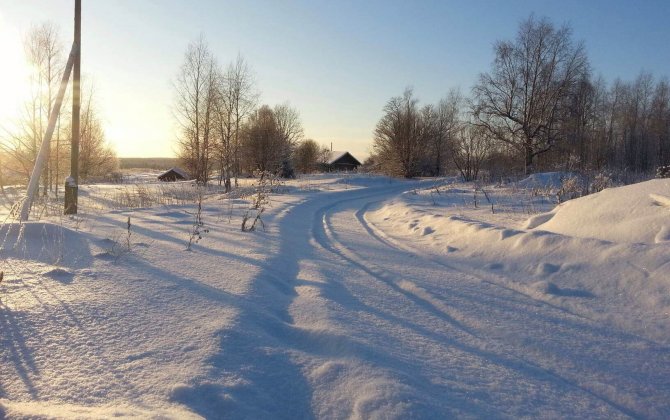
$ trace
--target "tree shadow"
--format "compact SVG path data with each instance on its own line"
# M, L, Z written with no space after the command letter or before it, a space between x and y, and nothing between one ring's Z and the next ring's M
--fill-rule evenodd
M32 351L26 344L26 339L21 327L22 323L17 318L12 310L3 304L0 299L0 333L1 331L0 340L3 349L9 350L9 358L8 362L12 364L17 375L21 379L28 394L34 399L38 399L38 392L31 378L34 375L39 375L39 371L36 366ZM5 396L2 381L0 381L0 396Z

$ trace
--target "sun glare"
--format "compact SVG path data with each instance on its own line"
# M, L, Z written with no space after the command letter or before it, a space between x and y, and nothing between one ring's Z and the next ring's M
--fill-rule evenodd
M27 65L24 57L22 39L19 30L9 23L5 17L0 13L0 53L3 58L3 64L0 68L0 125L3 125L7 120L16 116L20 109L21 105L29 95L29 85L28 81L30 72L29 66Z

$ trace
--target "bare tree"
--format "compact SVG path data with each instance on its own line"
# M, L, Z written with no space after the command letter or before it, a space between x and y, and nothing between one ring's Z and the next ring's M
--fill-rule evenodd
M102 125L95 106L94 97L94 88L90 83L86 97L82 98L80 134L79 151L79 172L80 176L83 180L87 180L93 177L106 175L112 172L118 168L118 161L115 150L107 143Z
M225 72L219 71L216 83L216 97L214 103L214 120L217 142L215 149L219 172L219 184L223 183L226 191L230 191L232 187L231 178L235 177L236 182L240 172L241 152L241 131L244 123L254 109L258 95L254 92L254 82L252 73L250 68L242 56L238 55L236 62L230 63Z
M303 137L304 133L300 118L299 112L287 103L274 106L274 112L277 125L277 129L283 143L290 148L294 148Z
M249 117L247 124L245 125L242 138L244 147L244 161L248 173L253 173L256 171L266 171L274 173L279 170L281 163L282 151L284 147L281 143L281 138L278 131L278 126L274 112L268 105L263 105Z
M217 97L216 87L218 79L216 63L203 37L190 44L187 48L182 66L175 82L176 100L174 111L180 130L178 142L180 159L190 173L198 182L207 183L211 171L210 160L212 154L215 116L215 104Z
M670 165L670 84L667 79L662 79L657 84L654 94L651 110L651 130L653 138L652 146L653 152L658 158L657 166L666 166Z
M234 126L232 141L233 169L235 180L236 187L241 170L242 136L242 126L246 118L250 116L254 110L258 99L258 95L255 91L255 83L252 71L250 67L242 56L238 54L236 61L230 64L225 74L225 82L227 87L226 96L232 119L233 128Z
M420 121L420 114L418 108L418 101L414 98L412 89L407 88L402 96L391 98L384 108L384 116L377 124L374 134L373 150L375 154L379 156L384 172L409 178L417 175L419 171L419 164L424 151L422 143L423 137L421 132Z
M304 133L300 118L299 112L287 103L274 106L274 111L277 127L277 132L280 137L278 143L283 148L280 152L281 165L280 176L286 178L291 178L295 177L292 162L292 155L299 141L302 140Z
M223 184L227 193L232 189L231 181L235 160L235 134L236 126L230 96L231 92L225 76L221 75L217 81L216 99L214 102L214 125L217 136L217 143L215 147L215 157L218 164L219 174L219 185Z
M16 177L28 180L46 129L50 111L53 105L65 62L61 43L57 27L53 23L47 22L31 27L24 39L24 52L31 69L30 80L31 96L29 100L24 106L24 114L17 126L11 129L7 129L3 141L0 145L0 149L7 155L9 165L6 169ZM42 177L44 194L54 186L54 179L58 180L59 170L58 159L61 134L60 129L55 131L56 151L51 151Z
M268 171L283 177L293 177L292 160L292 153L296 143L302 136L303 130L296 110L285 105L277 106L273 109L266 105L264 105L250 115L242 133L244 165L248 173L253 173L257 171Z
M31 159L35 156L45 132L49 115L55 99L55 94L64 65L63 50L57 28L52 22L46 22L37 26L33 26L28 33L24 42L24 48L29 62L34 70L31 76L33 97L31 103L32 107L29 111L31 118L30 125L32 134L30 143ZM49 151L49 157L43 172L43 191L45 195L48 189L53 187L53 167L54 159ZM57 139L61 138L57 135Z
M489 154L491 147L491 139L488 132L481 127L470 124L463 124L454 135L451 145L451 152L452 158L461 175L465 181L472 181L477 179L482 164Z
M294 154L295 165L298 171L305 173L313 172L316 168L320 158L320 147L317 142L311 139L306 139L299 144L296 148Z
M460 115L463 102L463 97L458 89L452 89L446 97L440 100L438 104L434 109L434 118L432 135L428 141L428 147L429 155L432 159L432 167L430 172L436 176L444 174L452 141L459 131L460 125Z
M565 116L564 107L569 93L588 69L587 59L582 44L572 45L570 28L566 26L557 29L546 19L537 20L532 16L521 24L515 41L500 41L495 46L495 58L491 72L481 75L478 83L473 90L476 105L475 112L476 123L485 129L496 139L511 145L523 154L526 173L530 172L536 156L549 151L560 138L562 120Z
M318 159L318 163L323 164L323 165L327 164L331 154L331 150L327 147L326 146L322 146L319 151Z

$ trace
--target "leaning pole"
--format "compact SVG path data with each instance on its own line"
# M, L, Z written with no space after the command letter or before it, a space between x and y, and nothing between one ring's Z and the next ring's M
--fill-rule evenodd
M25 198L22 204L19 216L21 221L28 221L34 198L36 194L43 169L48 158L49 148L70 76L74 71L73 96L72 145L72 166L71 175L66 181L66 186L74 174L74 183L75 187L78 180L79 130L80 86L80 61L81 27L81 0L75 0L75 37L61 81L57 96L49 115L49 120L37 158L31 174ZM76 214L77 196L76 187L73 196L71 192L69 197L75 201L69 203L66 188L65 214ZM68 209L75 211L68 213Z
M39 184L39 180L41 176L45 163L48 158L49 145L51 141L63 100L69 77L73 67L76 45L73 45L61 81L60 87L52 110L51 110L47 129L43 138L42 144L31 175L25 199L23 202L20 214L20 221L28 221L31 206Z

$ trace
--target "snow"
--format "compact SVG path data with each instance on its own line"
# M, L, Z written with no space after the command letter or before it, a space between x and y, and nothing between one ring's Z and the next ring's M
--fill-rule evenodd
M344 156L349 152L345 151L330 151L327 157L326 162L328 165L332 164Z
M426 206L426 196L407 194L382 206L367 217L381 230L390 232L393 240L409 240L441 261L441 255L449 253L449 265L463 265L464 270L477 272L497 283L548 302L557 303L575 312L667 343L670 332L670 243L658 239L665 234L670 219L667 208L654 204L649 194L667 195L668 180L653 180L644 183L612 189L563 203L550 212L540 213L522 221L502 209L496 214L484 214L486 208L470 209L463 205L465 190L451 187L437 201L438 206ZM445 207L452 215L442 214Z
M536 223L537 219L531 219L527 226L564 235L586 238L596 238L604 241L648 244L666 241L664 232L670 230L670 179L656 179L641 183L617 188L610 188L597 193L563 203L550 213L538 216L544 222Z
M538 173L532 174L518 182L517 185L522 188L526 188L530 189L535 188L547 189L552 188L556 189L561 187L563 180L569 177L575 176L577 175L567 172L546 172L542 173Z
M170 174L168 173L173 172L181 176L182 179L187 180L190 178L188 174L182 169L177 167L171 167L171 168L165 171L158 176L158 178L165 175Z
M288 182L273 195L265 217L266 231L240 232L240 223L254 188L246 185L228 196L212 186L204 202L202 218L209 232L188 253L185 249L195 210L190 184L171 191L169 202L156 182L118 191L125 186L81 186L84 199L77 219L54 216L20 226L7 222L0 230L0 269L6 273L0 287L0 418L297 418L626 417L667 418L670 414L670 243L639 227L641 237L604 239L599 232L575 235L578 223L556 222L574 217L585 198L568 202L551 212L554 200L529 189L484 187L494 207L470 184L458 184L454 179L403 181L370 175L316 175ZM587 214L606 231L612 205L598 204L601 199L633 212L618 221L638 230L634 218L666 213L667 184L654 181L592 195ZM543 215L524 228L529 213ZM544 228L553 221L556 233Z

